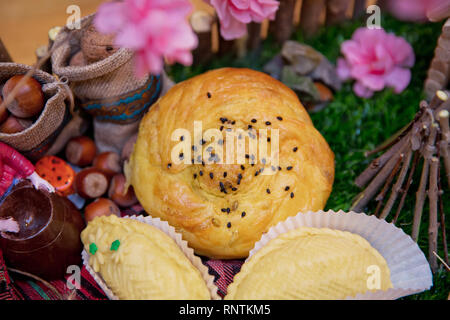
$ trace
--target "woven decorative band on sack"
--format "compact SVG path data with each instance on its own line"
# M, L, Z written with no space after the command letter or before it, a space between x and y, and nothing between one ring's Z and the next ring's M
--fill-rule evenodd
M141 87L135 90L122 95L103 99L93 100L81 103L81 107L99 121L106 122L111 122L121 124L133 123L138 120L159 97L162 87L162 81L161 76L150 76L147 82Z

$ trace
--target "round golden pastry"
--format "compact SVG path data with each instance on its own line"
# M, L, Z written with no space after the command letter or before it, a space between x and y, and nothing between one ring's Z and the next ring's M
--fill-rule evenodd
M301 227L280 235L270 241L253 255L243 265L240 272L236 275L233 282L228 288L227 300L282 300L287 299L306 300L343 299L372 290L386 290L392 287L389 268L385 260L377 250L371 246L369 242L357 234L336 230Z
M116 296L122 300L209 300L211 296L199 270L195 268L173 239L157 228L142 222L131 219L119 218L115 215L98 217L88 223L86 229L80 234L85 249L89 255L89 264L95 272L99 273L107 285Z
M134 188L137 198L149 214L167 221L179 231L198 254L221 259L246 257L256 241L272 226L301 211L314 211L323 209L332 189L334 177L334 155L324 138L314 127L309 116L292 90L277 80L263 73L247 69L224 68L208 72L177 84L153 105L141 122L138 137L130 160L125 166L126 179ZM231 164L216 153L217 144L224 146L223 155L227 155L227 129L235 133L238 128L244 131L233 140L245 141L245 164L235 161ZM268 161L250 152L250 140L267 143L269 156L275 148L270 147L275 142L274 129L279 130L278 164L274 166ZM194 136L194 121L201 122L203 132L213 128L222 135L218 140ZM207 153L200 163L196 152ZM181 143L188 146L178 152L177 148ZM176 163L171 151L183 162ZM187 129L186 134L181 134L176 129ZM265 137L262 129L269 129Z

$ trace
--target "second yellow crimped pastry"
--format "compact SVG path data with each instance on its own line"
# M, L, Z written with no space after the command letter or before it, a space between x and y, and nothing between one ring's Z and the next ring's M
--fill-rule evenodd
M379 289L386 290L393 287L390 278L390 271L385 260L376 249L372 247L368 241L356 234L337 230L310 228L297 228L271 240L254 254L242 267L241 271L235 277L234 281L228 288L228 293L225 299L234 300L261 299L265 300L284 299L344 299L350 296L376 289L378 276Z
M206 284L200 273L192 264L174 241L162 231L145 223L130 219L119 218L115 216L95 218L81 234L85 250L89 253L89 263L95 272L99 273L113 293L120 299L146 300L151 299L210 299L210 294Z

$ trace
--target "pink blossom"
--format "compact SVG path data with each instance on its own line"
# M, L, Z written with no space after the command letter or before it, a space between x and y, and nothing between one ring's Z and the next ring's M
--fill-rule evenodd
M432 21L438 21L450 16L450 0L387 0L387 9L396 17L401 20L410 21L414 21L418 22L425 21L428 19Z
M113 33L117 35L115 41L118 46L132 49L136 54L136 74L141 77L148 73L159 74L163 70L164 58L187 65L192 64L192 55L190 51L196 47L198 41L186 18L192 10L192 6L189 0L124 0L122 1L108 2L101 5L98 10L94 22L96 27L100 32L108 34Z
M341 51L345 58L339 58L337 62L337 72L339 77L343 80L355 79L356 81L353 87L354 91L358 96L368 98L372 96L374 91L379 91L386 87L392 87L395 93L400 93L406 88L410 81L412 72L408 69L414 65L415 59L414 53L412 47L406 40L391 33L387 33L382 29L376 29L360 28L355 31L351 40L344 41L341 46Z
M219 18L221 27L221 34L225 40L230 40L239 38L245 35L247 30L245 25L251 22L261 23L264 19L274 19L279 6L279 2L274 0L203 0L212 5L215 9Z

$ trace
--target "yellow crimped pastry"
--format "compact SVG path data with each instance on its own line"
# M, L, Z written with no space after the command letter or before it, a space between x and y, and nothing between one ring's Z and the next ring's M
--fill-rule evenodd
M120 299L134 300L161 299L210 299L210 293L199 271L195 268L173 240L163 232L156 228L145 223L130 219L119 218L113 215L106 217L99 217L90 222L81 235L85 250L89 253L89 263L95 272L99 273L113 293Z
M271 240L244 263L240 272L235 276L234 281L228 288L228 293L225 299L234 300L261 299L265 300L286 299L341 299L371 290L379 289L386 290L393 287L390 278L390 271L384 258L371 246L369 242L360 236L352 233L328 229L308 228L304 227L287 232Z
M332 189L334 177L334 155L327 143L313 125L309 116L293 91L280 82L263 73L247 69L226 68L208 72L178 84L152 106L141 122L138 136L131 159L125 169L128 182L132 185L141 204L150 215L161 218L177 229L198 254L214 258L226 259L246 257L257 240L272 226L299 212L314 211L323 209ZM244 130L236 139L245 142L245 153L240 164L237 160L229 164L212 146L216 139L194 137L194 122L201 123L204 135L210 128L219 132L218 144L224 146L223 155L227 153L227 130ZM268 156L278 152L279 163L275 166L259 155L259 143L257 153L250 150L250 139L267 144ZM174 163L173 152L180 143L188 143L187 150L175 152L175 156L188 162ZM274 131L279 132L279 148L272 147L275 142ZM189 132L177 134L177 129L184 129ZM203 150L202 162L196 162ZM267 129L267 137L260 131Z

